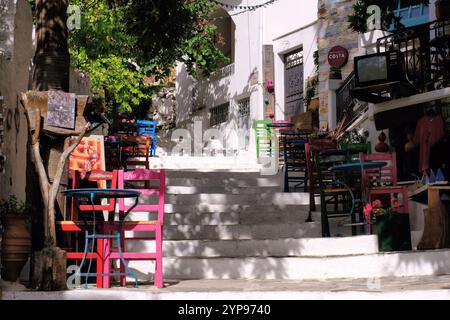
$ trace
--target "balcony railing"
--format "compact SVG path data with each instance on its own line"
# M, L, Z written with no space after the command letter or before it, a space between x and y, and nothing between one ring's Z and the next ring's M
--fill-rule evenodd
M346 123L350 123L363 112L367 107L367 103L358 101L351 96L351 90L355 88L355 74L356 73L352 72L343 83L340 88L336 92L336 118L338 123L343 119L344 115L347 115L347 119Z
M232 75L234 74L235 66L235 64L233 63L223 67L213 74L211 76L211 80L216 80L231 76Z
M419 93L435 90L441 87L446 87L450 84L449 80L450 64L450 21L434 21L429 23L408 28L378 39L377 42L377 51L380 52L398 50L403 53L404 65L408 79L417 91Z

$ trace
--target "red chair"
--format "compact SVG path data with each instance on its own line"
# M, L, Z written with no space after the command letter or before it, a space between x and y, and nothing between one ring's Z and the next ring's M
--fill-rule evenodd
M387 153L376 153L370 154L360 153L360 159L362 162L369 161L386 161L388 164L380 169L366 170L363 174L363 178L367 187L366 192L368 201L371 201L372 197L376 195L395 195L402 194L402 205L393 209L397 212L406 214L409 213L408 198L408 190L407 186L402 186L397 184L397 177L396 152L389 152Z
M81 260L83 256L83 252L78 250L78 238L79 232L83 232L92 228L92 219L80 220L78 216L78 209L83 212L86 211L90 214L94 211L103 213L103 211L113 212L115 209L115 199L108 199L106 204L104 199L101 204L97 204L93 206L90 204L80 204L77 210L73 199L71 202L71 207L70 220L60 221L57 224L63 232L75 233L75 244L73 241L69 241L69 247L65 248L67 252L67 260ZM97 185L98 188L110 188L115 189L117 184L117 171L109 172L98 170L87 172L83 178L79 171L73 171L72 178L72 189L79 188L83 181L86 182L91 182ZM91 258L96 261L97 273L102 273L104 256L103 251L104 244L103 243L104 239L97 239L96 252L92 253L88 253L87 258ZM103 287L103 280L101 276L98 276L96 280L97 287ZM99 228L103 228L103 223L98 223ZM110 185L108 186L108 181Z
M122 230L121 237L122 241L121 246L124 260L155 260L155 270L154 283L156 287L163 288L162 253L163 226L164 218L165 188L165 171L161 170L158 172L147 169L135 169L137 170L125 172L122 170L118 170L118 189L131 189L141 192L140 203L130 212L148 213L150 219L141 221L124 221L122 225ZM150 241L155 241L156 249L151 252L130 252L126 250L126 243L129 241ZM120 258L119 254L112 246L110 240L105 239L104 244L105 259L103 267L104 273L109 273L111 266L111 262ZM125 234L126 231L145 232L152 232L155 236L137 237L133 236L129 237ZM119 215L126 211L132 206L127 204L124 199L119 199ZM149 196L157 196L157 203L141 203ZM116 231L119 223L107 224L107 232ZM110 286L110 277L106 276L103 279L105 288ZM150 187L151 181L159 181L159 186L154 188ZM121 284L125 285L126 281L126 277L121 275ZM125 267L121 266L121 273ZM156 219L153 218L156 211Z

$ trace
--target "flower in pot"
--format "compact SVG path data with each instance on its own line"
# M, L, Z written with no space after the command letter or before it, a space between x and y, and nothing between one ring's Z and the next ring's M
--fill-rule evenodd
M367 203L364 208L364 214L367 222L373 225L374 229L374 233L378 235L379 251L385 251L402 250L405 246L405 242L409 241L402 238L404 233L402 227L400 219L406 215L402 214L398 214L395 210L402 206L394 196L391 199L390 205L384 205L380 199L376 199L371 203ZM407 229L405 233L410 233Z
M19 202L15 196L11 196L7 201L0 201L0 216L4 230L3 235L1 257L2 267L1 274L3 280L10 281L16 281L31 252L31 234L30 230L31 224L30 206L20 201Z
M329 79L342 80L342 73L340 68L335 67L331 67L330 70Z

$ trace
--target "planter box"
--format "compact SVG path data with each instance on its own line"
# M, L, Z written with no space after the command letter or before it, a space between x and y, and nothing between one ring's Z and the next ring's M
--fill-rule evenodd
M339 144L340 149L344 150L348 150L360 152L365 152L370 153L371 151L371 144L369 143L363 144L365 143L358 143L356 144Z
M378 216L373 220L374 232L378 236L379 248L379 252L396 251L405 251L412 250L411 241L411 237L409 221L409 215L407 214L393 213L389 215Z

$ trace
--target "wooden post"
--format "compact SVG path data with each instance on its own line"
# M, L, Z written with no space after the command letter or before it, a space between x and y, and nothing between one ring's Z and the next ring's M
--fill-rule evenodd
M57 247L56 238L55 207L56 198L66 162L72 151L78 146L90 127L90 123L85 123L81 130L73 133L77 138L74 143L65 149L62 153L57 164L52 183L50 181L40 151L40 135L45 127L45 121L42 121L42 110L39 103L35 105L29 101L27 94L23 93L21 97L21 102L25 109L29 126L29 130L32 135L31 149L32 161L39 179L39 184L44 206L43 218L45 231L45 235L44 250L34 253L33 258L33 276L31 282L32 288L45 291L52 290L63 290L67 289L66 278L66 252ZM31 112L34 116L34 123L30 114Z

